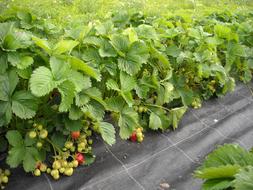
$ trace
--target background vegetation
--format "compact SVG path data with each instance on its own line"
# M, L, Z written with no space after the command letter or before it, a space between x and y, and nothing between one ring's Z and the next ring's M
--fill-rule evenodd
M0 13L8 13L15 12L18 10L26 10L38 16L52 20L56 24L64 25L68 23L72 20L76 20L77 18L82 22L87 22L92 21L95 19L104 19L109 16L112 12L125 10L136 12L137 11L141 11L145 14L152 15L164 15L173 13L192 14L198 16L212 12L213 10L218 11L231 10L235 11L246 10L253 10L253 0L0 0Z

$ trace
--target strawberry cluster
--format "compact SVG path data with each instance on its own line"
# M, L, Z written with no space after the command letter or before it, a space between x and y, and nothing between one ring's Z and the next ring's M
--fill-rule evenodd
M65 153L64 152L61 156L59 155L55 156L53 163L51 168L46 165L46 164L39 162L36 164L36 168L33 173L35 176L39 176L44 172L50 174L53 178L53 179L57 180L60 178L60 174L67 176L71 176L73 174L74 170L74 168L76 168L80 165L86 162L83 154L81 153L77 153L74 155L69 155Z
M9 180L10 172L10 170L6 169L4 170L0 168L0 188L3 189L4 189Z
M141 106L134 106L134 110L138 112L139 113L147 113L148 109L146 106L139 105Z
M144 138L143 129L144 128L137 128L132 134L130 137L130 140L133 142L142 142Z
M37 123L33 124L34 129L29 132L28 134L31 139L35 139L35 138L37 139L37 143L36 144L37 148L40 148L38 149L42 148L44 141L47 137L48 135L48 131L45 129L44 129L43 125L39 124L35 124Z
M53 179L57 180L59 179L61 174L66 176L70 176L74 173L74 168L76 168L80 165L85 164L85 153L90 153L92 149L90 145L94 142L90 138L91 134L92 136L92 132L93 131L89 130L86 126L85 131L72 131L69 136L68 140L65 142L64 147L60 149L51 144L58 153L59 154L54 156L54 160L51 167L47 166L45 163L39 162L36 165L34 172L33 171L34 176L39 176L44 172L50 174L53 178ZM42 125L36 125L35 129L29 132L29 137L32 138L45 139L47 136L47 130L45 133L45 130Z

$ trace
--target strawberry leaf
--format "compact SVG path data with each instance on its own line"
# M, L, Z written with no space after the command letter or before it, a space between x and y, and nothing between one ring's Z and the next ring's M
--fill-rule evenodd
M241 169L238 174L235 175L235 179L233 185L233 186L235 189L236 190L249 190L253 189L253 168L252 166L248 166L248 167Z
M135 88L136 84L135 78L123 72L120 72L120 79L121 89L123 92L127 92L133 90Z
M47 40L38 38L34 36L33 38L32 36L32 39L36 45L43 49L44 51L50 55L52 52L52 50L48 41Z
M120 128L120 133L119 133L121 138L124 139L128 139L132 133L136 126L139 126L138 119L138 115L133 109L128 107L129 106L125 106L123 110L121 111L119 119L118 124Z
M101 76L99 72L99 71L85 63L80 59L79 59L75 57L69 56L68 59L69 62L72 68L72 69L79 70L83 72L87 75L91 77L97 79L95 80L99 81L101 80Z
M19 145L23 144L23 139L19 131L15 130L11 130L7 132L6 137L8 141L11 146L21 146Z
M162 122L160 118L156 113L152 112L151 112L149 120L149 128L154 129L152 130L156 130L160 128L160 129L164 128L162 126Z
M228 178L233 178L236 173L238 172L241 167L238 165L223 165L225 166L209 167L204 169L200 171L197 171L195 172L195 176L202 179L207 179Z
M75 86L72 82L68 81L66 81L64 82L58 86L59 91L61 95L61 102L59 106L59 110L60 112L64 112L68 111L71 107L71 106L73 103L74 98L76 94L75 87Z
M30 81L30 87L33 95L38 96L38 97L43 96L47 94L53 90L53 89L57 87L56 81L54 81L54 78L52 72L47 68L43 66L41 66L35 70L31 76Z
M220 179L212 179L208 180L203 183L202 190L223 190L227 189L232 186L233 182L232 183L232 179L222 178Z
M71 40L62 40L58 42L53 49L53 54L57 55L62 54L67 52L70 53L74 47L78 45L79 43L79 42Z
M38 99L29 92L25 91L16 91L12 97L12 110L14 114L23 119L28 119L34 117L38 108Z
M105 122L99 122L98 125L99 126L99 130L103 139L107 144L112 145L114 144L116 140L115 139L115 132L116 134L114 126L112 124Z
M20 146L16 146L11 148L8 153L8 155L6 161L8 165L12 168L16 168L19 164L21 164L24 158L25 152L26 151L25 147L21 144Z
M25 152L25 154L23 158L23 167L26 172L29 172L34 171L36 164L37 161L39 156L38 154L39 154L37 149L33 147L26 147Z

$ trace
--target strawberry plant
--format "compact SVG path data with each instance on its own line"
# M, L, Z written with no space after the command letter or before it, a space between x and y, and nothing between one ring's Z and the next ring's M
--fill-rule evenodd
M252 32L252 14L230 15L229 20L222 20L223 13L210 15L203 18L190 20L180 16L171 16L158 18L146 17L141 14L128 14L124 12L112 15L110 19L103 22L96 22L85 25L73 25L64 29L50 24L26 12L18 12L13 15L7 15L0 18L0 129L0 151L8 151L6 162L12 168L22 165L26 172L31 172L36 176L40 176L42 172L47 172L55 179L59 179L60 174L70 176L78 165L92 163L94 159L92 152L93 134L98 133L104 141L110 145L114 144L116 131L114 125L119 128L119 134L122 139L129 139L135 142L142 142L144 137L143 132L149 129L158 130L176 129L181 119L189 106L199 108L203 100L216 96L221 96L228 92L233 90L236 80L250 81L252 77L252 44L251 40ZM104 117L111 117L115 122L105 122Z
M253 167L253 154L244 149L238 145L228 144L219 147L208 155L201 167L198 168L195 172L195 177L201 178L201 179L205 180L204 185L203 183L202 189L206 190L210 190L214 189L221 190L233 189L238 190L248 190L252 189L253 185L252 181Z

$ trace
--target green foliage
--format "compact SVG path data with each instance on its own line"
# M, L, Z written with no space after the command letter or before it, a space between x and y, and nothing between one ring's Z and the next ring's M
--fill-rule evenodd
M97 124L99 127L99 132L100 132L103 139L107 144L112 145L115 143L115 132L116 134L114 126L112 124L105 122L101 122Z
M222 179L217 179L209 180L205 181L202 187L203 190L220 190L229 189L227 188L231 187L232 183L232 180L230 179L222 178L224 179L220 178Z
M252 14L239 14L216 13L197 19L191 19L181 15L177 16L169 15L162 17L148 17L140 13L131 14L126 12L116 13L103 22L93 22L86 25L76 24L73 20L73 25L63 29L24 11L18 11L10 16L0 17L0 89L0 126L4 130L9 143L9 151L7 162L12 168L22 164L26 171L33 171L36 161L45 161L45 155L49 152L56 152L65 146L65 142L69 140L70 133L79 131L87 133L83 136L90 136L91 130L100 134L105 142L111 145L115 142L116 131L113 125L104 121L104 117L110 114L119 128L119 134L122 139L128 139L136 129L141 128L164 131L169 128L175 129L179 127L180 120L191 105L200 107L202 100L221 95L233 90L236 80L250 81L252 77L252 43L249 39L252 34ZM241 168L253 163L251 155L237 147L226 147L225 150L215 152L204 164L204 168L199 171L198 176L207 180L206 186L212 183L216 184L217 189L228 185L230 181L225 182L213 181L219 178L232 178ZM41 135L33 127L33 123L40 123L47 128L48 134L41 134L47 138L42 141ZM34 140L27 140L27 133L34 130L38 133ZM87 147L85 154L91 155L91 147ZM224 155L224 151L231 151L235 154ZM42 150L39 143L44 143ZM16 136L14 141L10 135ZM88 143L83 139L84 146ZM222 173L226 169L227 174Z
M231 188L239 190L245 190L253 188L252 179L253 154L244 149L238 145L227 144L222 146L221 146L208 155L205 160L201 167L198 168L195 172L195 177L197 177L206 180L203 185L202 190L227 190Z
M209 180L210 179L216 179L223 178L221 179L228 178L233 178L234 175L239 171L240 167L239 165L223 165L225 166L209 167L204 169L198 172L196 172L196 177Z
M136 128L139 126L138 120L138 116L137 112L136 112L131 108L127 106L125 106L120 112L119 121L118 119L118 124L120 128L120 130L119 134L122 139L128 139L129 137L135 129Z
M153 111L150 115L149 122L149 128L154 129L152 130L162 129L163 125L162 127L162 122L159 116L154 112Z
M34 117L38 108L38 99L28 91L24 90L14 92L19 80L17 74L15 70L11 70L0 77L2 78L1 79L0 84L2 91L0 95L0 106L2 109L1 115L2 115L0 126L3 125L9 124L9 121L10 123L12 117L12 113L13 113L17 116L23 119L28 119Z
M248 167L241 169L237 175L236 173L234 184L235 190L249 190L253 188L253 168L252 166L248 166Z
M212 1L204 0L183 0L179 1L169 0L163 1L165 0L140 0L136 1L120 0L98 0L94 3L88 0L54 0L56 1L48 0L39 1L29 0L22 0L22 2L18 0L8 1L10 0L4 0L0 2L0 12L8 12L20 10L27 10L39 17L43 17L50 18L50 21L60 25L65 25L74 20L76 20L80 23L86 22L98 19L103 19L116 10L126 10L136 12L142 11L146 14L160 16L158 15L175 14L183 13L187 18L189 14L199 17L203 16L206 12L230 10L233 12L242 10L252 9L253 4L251 0L216 0ZM24 14L22 11L18 16L26 26L30 26L33 20L30 14Z
M31 145L25 141L24 140L19 132L15 130L11 130L7 132L6 137L7 138L9 143L12 147L11 149L10 147L9 153L7 159L7 163L13 168L17 167L20 163L23 163L24 170L27 172L32 171L34 170L36 163L36 162L39 158L39 153L37 149L33 147L29 146Z
M213 154L208 155L206 160L204 161L203 166L204 167L206 168L211 167L215 167L227 165L237 165L242 166L253 165L253 159L252 154L238 145L229 145L229 144L220 147L213 152L211 153ZM230 154L230 152L233 152L233 154Z

